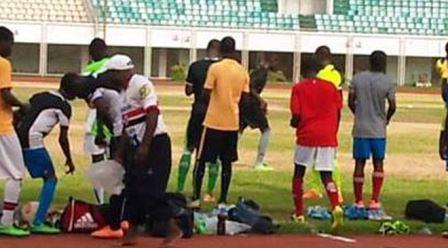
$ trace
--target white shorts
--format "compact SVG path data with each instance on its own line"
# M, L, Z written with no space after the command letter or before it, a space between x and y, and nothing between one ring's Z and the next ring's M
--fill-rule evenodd
M24 178L26 169L24 163L21 145L16 133L6 135L0 135L0 179L14 179L19 180Z
M106 153L105 149L100 147L95 144L95 136L91 134L94 125L96 120L96 110L94 109L89 109L87 119L85 125L85 133L84 146L84 150L87 154L92 155L101 155Z
M336 149L335 147L313 147L297 146L294 157L294 163L300 165L304 166L308 168L314 167L316 171L333 171L335 167Z

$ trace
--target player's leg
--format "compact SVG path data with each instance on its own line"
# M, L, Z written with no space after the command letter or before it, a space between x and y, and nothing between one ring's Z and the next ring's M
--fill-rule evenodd
M259 128L261 134L258 147L257 157L255 163L255 169L260 169L264 171L271 171L274 169L268 165L265 161L265 158L267 150L269 144L271 131L268 125L267 126Z
M220 164L218 160L216 161L207 163L208 171L207 191L207 193L204 197L204 202L215 202L214 192L216 187L220 169L219 170Z
M363 194L364 178L365 177L364 172L367 159L369 159L371 152L371 148L368 139L360 138L354 138L353 145L353 157L355 160L355 167L353 175L353 185L355 200L355 206L359 208L364 208Z
M309 175L309 188L304 194L304 198L307 199L315 199L322 198L321 185L320 175L318 171L317 171L313 168L311 168L311 172Z
M335 158L334 161L335 168L333 172L333 178L336 183L336 184L338 187L338 198L341 205L344 201L344 200L342 192L342 174L340 169L339 166L337 158Z
M100 187L98 188L94 188L94 192L95 198L96 199L98 204L104 204L104 189ZM92 161L92 165L93 165L102 161L105 159L104 154L99 154L101 155L92 155L91 157Z
M26 165L30 173L33 178L43 178L43 186L42 186L39 198L39 206L36 213L31 230L32 233L50 234L56 234L61 233L59 229L49 226L45 225L45 220L47 213L50 208L53 201L57 183L57 179L51 159L46 149L44 148L39 148L35 149L28 149L24 151L24 156Z
M221 181L221 194L218 203L226 204L232 177L232 163L238 160L238 131L219 131L217 136L218 136L217 142L220 141L222 145L219 149L219 154L220 160L222 164Z
M219 140L218 131L207 128L204 128L199 145L197 153L197 157L193 174L193 194L192 201L189 207L196 208L200 208L201 191L206 164L208 162L217 160L218 152L223 142Z
M229 161L221 161L222 165L221 182L221 192L220 197L218 203L222 203L226 204L227 203L227 199L228 193L230 186L232 175L232 163Z
M336 147L321 147L317 149L316 162L316 170L320 172L321 180L323 184L330 202L332 210L333 216L333 223L332 227L335 228L343 224L343 211L340 204L338 193L338 189L337 185L333 179L333 173L335 166L334 162L336 154Z
M0 222L0 234L20 237L29 235L29 232L14 227L14 212L18 204L22 185L22 180L25 174L25 169L20 143L15 133L10 135L0 135L0 178L6 179L6 183L4 189L4 201L2 215Z
M316 152L316 149L311 147L297 146L294 155L294 174L292 180L292 190L295 209L292 219L294 222L301 223L305 223L304 213L303 190L305 172L307 168L313 165Z
M185 138L186 138L185 147L179 162L178 173L177 188L177 192L183 192L184 190L186 180L189 169L191 165L191 157L193 152L196 147L201 134L202 128L202 123L196 123L198 122L195 117L192 113L188 122Z
M103 161L105 158L105 149L95 144L96 135L98 130L96 114L96 109L89 109L89 110L85 126L86 131L85 135L84 144L84 149L86 153L91 155L91 160L93 164ZM104 190L101 188L94 188L94 194L96 199L99 204L104 204Z
M292 189L294 205L294 213L292 219L295 222L301 222L303 223L305 221L304 216L304 212L303 191L303 183L306 170L306 166L304 166L299 164L295 164L294 167L294 172L292 182Z
M371 139L372 147L372 153L374 170L372 178L372 191L371 208L380 208L380 196L383 185L384 179L384 171L383 162L385 157L386 143L386 139Z

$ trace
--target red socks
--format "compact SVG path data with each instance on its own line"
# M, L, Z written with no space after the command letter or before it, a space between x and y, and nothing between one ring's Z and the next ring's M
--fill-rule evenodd
M372 178L372 187L373 185L372 194L372 202L378 203L380 202L379 199L380 195L384 180L384 172L382 172L376 171L378 172L374 172Z
M325 188L330 202L333 209L338 206L339 206L339 202L338 191L336 184L332 180L325 183Z
M295 215L297 216L301 216L304 214L303 197L303 183L302 179L298 178L293 178L292 184L293 198L295 206Z
M355 204L362 204L363 202L363 192L364 176L354 176L353 181L354 192L355 198Z

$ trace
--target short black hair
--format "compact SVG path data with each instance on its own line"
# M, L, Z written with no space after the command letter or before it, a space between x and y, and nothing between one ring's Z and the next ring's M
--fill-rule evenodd
M107 56L108 54L108 47L106 43L103 39L99 38L94 38L91 42L89 46L89 54L94 60L98 60L103 58Z
M4 26L0 26L0 42L3 42L8 41L6 42L13 41L14 39L14 35L12 31L6 27Z
M69 94L76 96L78 96L80 92L77 91L77 86L76 86L78 82L77 82L80 78L80 77L77 73L71 72L64 74L62 78L61 79L60 86L60 90L62 90Z
M377 50L372 53L369 58L370 68L371 71L377 72L381 72L385 73L386 72L387 56L385 52Z
M314 73L316 73L319 71L320 65L319 67L319 62L316 56L314 55L304 59L303 60L301 63L301 71L303 75Z
M221 47L220 45L221 53L224 54L229 55L235 53L236 47L236 43L233 37L227 36L228 37L224 37L221 41Z
M330 54L331 56L331 51L329 47L324 45L325 46L320 46L315 50L315 54Z
M207 49L206 50L208 51L212 49L219 49L221 44L221 42L220 41L216 39L211 39L213 40L210 40L207 46Z

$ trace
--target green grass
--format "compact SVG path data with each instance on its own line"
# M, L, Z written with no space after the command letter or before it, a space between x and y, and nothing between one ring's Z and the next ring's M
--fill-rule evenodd
M382 199L387 212L399 219L404 219L404 209L408 200L430 198L441 204L448 202L448 187L443 163L438 159L437 148L439 125L443 111L442 103L438 95L399 94L398 99L399 108L393 123L389 128L388 158L386 162L386 171L387 175ZM294 141L294 131L289 126L289 90L268 90L265 96L270 106L269 118L272 126L272 136L267 159L277 171L271 172L255 172L248 169L255 157L259 135L257 131L248 130L240 140L240 160L237 164L230 193L230 202L234 201L240 196L251 198L260 203L264 212L274 217L278 222L283 223L280 231L285 233L298 232L308 232L318 230L329 231L329 222L313 221L307 227L287 223L293 208L290 187ZM63 174L63 156L57 144L55 132L46 141L58 168L59 182L55 205L62 208L70 195L93 202L92 188L86 180L84 174L89 165L89 158L83 153L83 123L86 113L85 104L81 101L74 101L74 117L72 121L71 138L73 154L78 167L75 176L67 176ZM177 174L177 164L183 145L185 128L188 117L191 100L183 96L181 87L175 90L157 86L160 103L173 143L173 166L169 189L174 191ZM344 181L342 186L346 202L352 202L351 176L353 165L351 154L352 139L350 135L353 118L346 107L343 113L340 135L339 162L343 173ZM380 223L367 221L348 222L339 232L344 233L357 234L374 233L378 230ZM27 179L23 185L22 202L36 200L40 189L41 181ZM33 93L41 89L17 88L14 92L22 99L26 99ZM364 199L369 199L370 186L370 167L367 171L366 195ZM314 201L305 201L307 205L327 205L327 199ZM415 232L422 227L422 223L407 220ZM429 225L434 231L439 232L448 228L446 225ZM186 193L191 194L191 176L189 176Z

